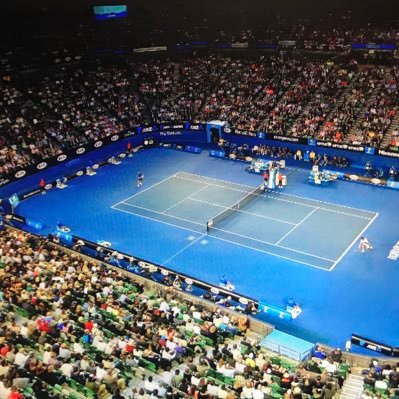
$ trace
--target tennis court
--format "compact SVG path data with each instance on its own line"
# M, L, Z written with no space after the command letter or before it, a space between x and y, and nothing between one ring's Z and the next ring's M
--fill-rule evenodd
M272 193L262 193L253 187L184 172L180 172L170 176L130 197L124 199L113 205L112 209L149 219L201 234L195 241L201 240L205 245L209 236L216 239L292 261L296 264L306 265L330 272L377 217L378 213L327 202L286 194L279 190ZM208 235L206 226L208 221L214 221Z

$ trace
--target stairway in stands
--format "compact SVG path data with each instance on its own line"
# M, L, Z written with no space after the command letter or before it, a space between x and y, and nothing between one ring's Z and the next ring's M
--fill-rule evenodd
M342 389L340 393L340 399L359 399L361 396L363 392L364 386L364 377L359 375L353 374L349 374L345 381Z
M388 130L383 139L381 147L384 148L388 148L392 137L394 132L397 132L399 129L399 113L397 113L394 118Z

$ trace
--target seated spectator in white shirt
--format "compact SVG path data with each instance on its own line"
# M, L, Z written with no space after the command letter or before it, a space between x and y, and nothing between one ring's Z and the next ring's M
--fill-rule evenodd
M72 364L68 363L63 363L60 369L63 375L70 378L72 377L73 369L74 371L74 366Z
M207 390L209 394L213 397L217 397L218 396L219 388L216 384L215 386L211 381L209 381L207 386Z
M147 393L152 393L155 388L156 390L157 385L155 381L153 381L153 377L152 376L148 376L147 380L145 380L144 384L144 388Z
M228 391L226 389L225 385L220 385L218 389L218 393L217 395L218 399L226 399L228 395Z
M264 399L264 393L263 393L261 384L258 383L256 387L253 391L253 399Z
M388 385L386 381L384 380L377 380L375 383L375 388L380 389L386 390L388 387Z
M24 368L25 364L29 357L29 356L26 352L25 348L20 348L17 354L15 355L14 364L22 368Z
M62 343L59 349L59 352L58 357L63 359L65 360L70 358L71 354L71 352L68 348L66 344L67 343Z
M169 304L164 300L160 303L159 308L159 309L161 312L165 312L168 313L170 309Z
M102 381L107 374L107 372L104 368L102 364L99 364L96 368L96 372L95 376L98 381Z

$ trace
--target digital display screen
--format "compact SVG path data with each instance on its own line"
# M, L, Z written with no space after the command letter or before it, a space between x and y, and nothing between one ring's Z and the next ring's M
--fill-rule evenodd
M127 6L125 5L110 5L106 6L93 6L95 18L97 20L105 20L112 19L123 18L127 16Z

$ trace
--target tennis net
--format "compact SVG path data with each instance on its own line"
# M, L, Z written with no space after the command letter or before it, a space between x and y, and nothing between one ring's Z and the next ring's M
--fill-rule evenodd
M206 228L209 233L210 228L214 228L229 217L236 213L252 201L257 198L264 193L264 186L263 184L258 187L249 193L244 197L240 200L231 206L232 207L227 208L218 214L213 218L207 221Z

